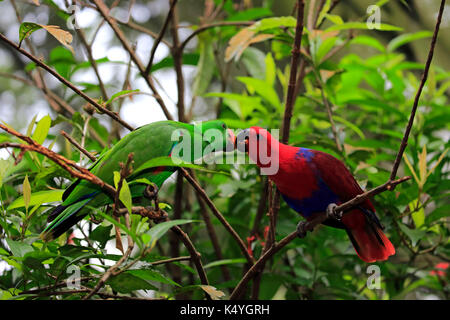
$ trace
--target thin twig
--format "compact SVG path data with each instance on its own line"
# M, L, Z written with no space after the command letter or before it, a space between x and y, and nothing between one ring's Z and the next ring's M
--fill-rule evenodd
M156 266L157 265L170 263L175 262L183 261L187 261L192 259L191 256L181 256L179 257L178 257L167 259L157 261L153 262L150 262L152 266Z
M87 156L90 160L94 162L96 161L96 157L84 148L71 136L64 131L62 129L60 132L62 136L63 136L73 145L81 152Z
M338 151L342 153L343 150L341 142L340 142L338 134L334 120L332 110L329 102L325 95L324 88L324 84L319 74L315 71L314 72L314 73L318 82L321 95L323 103L327 111L328 118L331 125L331 127L336 146L337 146Z
M165 34L167 28L169 24L169 22L173 20L172 17L174 13L176 4L177 4L177 0L170 0L170 6L168 14L165 20L161 30L157 37L153 43L150 53L150 56L149 61L146 68L145 69L145 74L149 73L153 64L154 59L156 51L159 45ZM177 32L175 29L175 33Z
M241 251L247 260L249 264L254 264L254 259L248 252L244 242L233 228L223 216L211 200L203 189L196 180L192 178L189 174L184 168L180 168L180 170L184 176L199 194L206 203L216 217L222 223L226 230L230 233L237 243Z
M434 31L425 67L419 87L415 97L408 124L405 131L398 154L397 154L390 177L391 180L395 179L402 157L407 145L409 136L414 122L414 118L418 107L418 105L423 88L428 77L428 74L433 56L439 30L445 5L446 0L441 0L441 2Z
M97 293L106 282L113 274L114 271L128 258L131 253L133 246L131 245L132 246L128 246L127 250L119 260L105 272L101 278L93 289L89 291L88 295L84 296L81 300L86 300L90 299L93 295Z
M297 20L294 43L293 46L291 60L291 68L286 101L283 123L283 127L282 142L287 144L289 140L290 124L292 113L293 108L295 101L295 91L297 79L297 73L299 62L301 55L300 53L302 37L304 22L304 0L297 0Z
M196 192L198 203L200 208L200 212L205 222L207 231L213 247L216 256L218 260L223 260L224 258L218 237L213 224L209 215L206 208L205 203L198 192ZM222 265L221 267L223 275L224 280L227 281L231 280L230 272L226 266ZM196 178L195 173L191 170L190 173L195 180Z
M194 37L203 32L212 28L219 27L241 26L249 26L254 24L254 21L225 21L221 22L218 22L205 25L199 27L195 30L181 43L180 47L180 51L183 51L186 46Z

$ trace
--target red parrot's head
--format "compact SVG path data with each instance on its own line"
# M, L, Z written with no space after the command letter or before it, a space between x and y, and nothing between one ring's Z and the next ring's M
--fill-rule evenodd
M253 160L259 167L267 169L272 168L276 168L278 171L279 158L279 142L265 129L258 127L251 127L244 130L239 133L236 138L236 147L239 151L248 153L251 160ZM275 173L266 173L270 175Z

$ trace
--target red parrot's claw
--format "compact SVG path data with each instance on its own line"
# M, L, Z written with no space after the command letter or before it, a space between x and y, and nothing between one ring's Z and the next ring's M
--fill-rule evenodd
M336 210L335 210L337 206L335 203L330 203L327 208L326 211L327 217L333 219L340 221L342 217L342 212L336 212Z
M306 235L307 231L305 227L306 227L306 222L304 221L300 221L297 226L297 234L299 238L304 238Z

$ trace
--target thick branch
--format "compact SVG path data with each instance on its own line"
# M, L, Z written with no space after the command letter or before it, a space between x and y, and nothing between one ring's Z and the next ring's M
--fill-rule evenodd
M8 143L10 142L2 143L0 144L0 148L6 148L10 147L15 148L19 148L26 151L34 151L42 154L62 167L67 171L74 177L75 177L87 180L102 188L103 190L111 196L114 197L116 190L110 185L106 183L99 178L93 174L88 170L77 165L74 161L67 159L61 155L39 144L29 137L22 134L13 129L6 126L0 123L0 128L24 141L29 144Z
M295 91L297 79L297 73L299 62L301 55L300 53L302 37L304 22L304 0L297 0L297 22L291 60L291 65L287 96L284 116L283 123L283 127L282 142L287 144L289 139L290 123L292 115L292 111L295 103Z

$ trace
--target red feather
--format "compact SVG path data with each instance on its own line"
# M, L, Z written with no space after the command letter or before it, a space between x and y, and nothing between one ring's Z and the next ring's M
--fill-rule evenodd
M277 144L278 148L272 148L273 156L278 157L279 169L276 174L269 176L283 195L293 199L301 200L310 198L319 187L319 180L323 181L328 188L338 199L337 204L351 200L363 191L350 172L341 161L330 155L321 151L311 150L311 154L304 156L299 155L299 148L281 144L264 129L257 127L252 127L249 135L257 135L257 148L252 150L259 150L261 143L267 143L268 148ZM368 199L359 206L361 207L345 214L342 219L342 227L346 229L350 239L359 257L366 262L385 260L395 253L394 246L384 234L376 216L374 207ZM259 152L255 154L250 151L249 156L256 162L258 166L263 167L259 158ZM325 207L330 203L323 203Z

